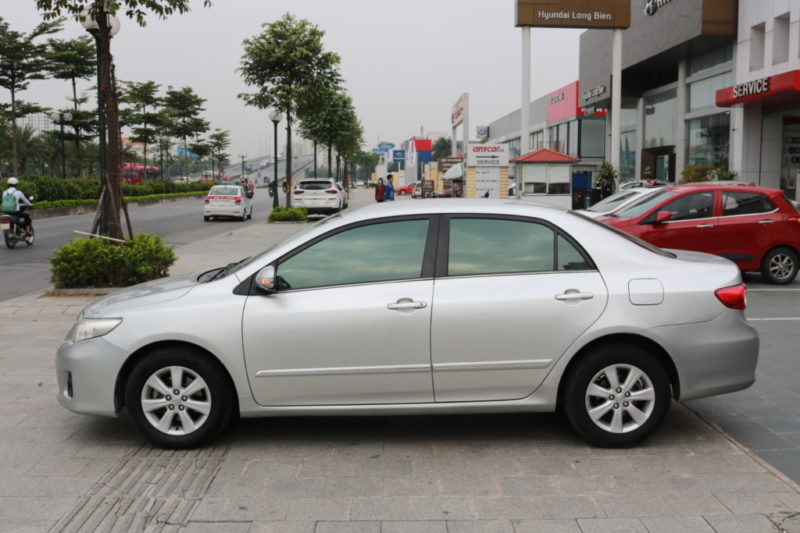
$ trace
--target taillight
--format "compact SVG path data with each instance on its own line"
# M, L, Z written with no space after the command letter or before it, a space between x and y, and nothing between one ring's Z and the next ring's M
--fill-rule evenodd
M336 194L338 191L334 189L330 190L326 190L325 193L330 194Z
M206 197L204 202L207 204L210 203L210 199L207 197Z
M241 205L242 201L242 198L240 197L236 197L235 200L235 204L237 205Z
M295 190L294 193L295 195L299 194L303 194L305 192L302 190Z
M746 308L746 287L743 283L738 285L722 288L714 292L716 296L727 308L743 310Z

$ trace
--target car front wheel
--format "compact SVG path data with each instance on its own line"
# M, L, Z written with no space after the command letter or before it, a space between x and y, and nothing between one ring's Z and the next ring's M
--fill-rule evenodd
M761 270L762 275L770 282L774 284L787 284L794 280L798 272L798 254L791 249L786 247L778 247L768 252L762 261Z
M233 411L232 392L228 383L224 378L224 370L203 353L185 347L167 348L152 351L135 366L128 379L125 392L126 405L134 425L154 444L168 448L190 448L198 446L214 438L227 426Z
M624 344L612 344L593 349L578 361L567 378L563 397L565 412L576 431L590 444L603 447L624 447L636 445L654 431L663 421L668 411L671 399L671 390L668 377L664 369L651 353L640 347Z

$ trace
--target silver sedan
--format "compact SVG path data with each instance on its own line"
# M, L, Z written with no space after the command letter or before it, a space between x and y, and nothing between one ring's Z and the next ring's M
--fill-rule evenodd
M551 412L560 406L575 430L593 445L630 446L641 441L661 424L673 398L685 400L743 389L753 384L759 344L756 331L744 321L745 291L737 266L725 259L701 253L662 250L575 213L523 202L484 200L431 200L422 202L390 202L327 218L271 249L225 267L144 284L116 292L84 309L56 355L60 402L72 411L110 417L126 411L137 428L156 444L167 447L195 447L217 436L233 417L379 414L388 415L485 412Z

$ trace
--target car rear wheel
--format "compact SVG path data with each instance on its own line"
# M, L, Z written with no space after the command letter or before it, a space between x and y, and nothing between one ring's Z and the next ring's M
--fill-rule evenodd
M593 349L579 360L566 379L563 399L565 412L576 431L591 444L603 447L623 447L632 446L642 441L662 423L668 411L671 399L671 391L668 377L662 365L646 349L626 344L611 344Z
M768 252L762 260L761 271L762 275L770 282L774 284L787 284L794 280L798 272L798 256L796 252L786 247L778 247Z
M206 222L210 220L212 218L209 216L204 216L203 219L204 217L204 221L206 221Z
M217 436L229 423L233 409L232 392L221 368L206 355L193 349L182 347L165 347L152 352L136 364L127 381L125 393L126 406L134 424L150 441L159 446L170 448L190 448L199 446Z

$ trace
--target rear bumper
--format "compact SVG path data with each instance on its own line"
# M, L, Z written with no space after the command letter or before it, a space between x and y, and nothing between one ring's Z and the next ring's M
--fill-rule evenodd
M680 400L687 400L746 389L754 383L759 349L759 339L757 331L747 323L742 312L734 310L726 310L710 322L660 327L649 330L646 334L662 346L667 347L677 370L680 387Z

